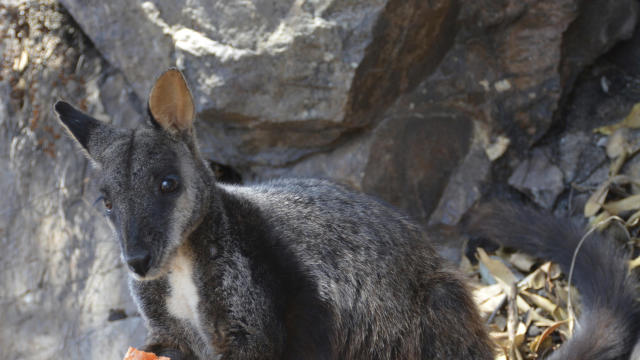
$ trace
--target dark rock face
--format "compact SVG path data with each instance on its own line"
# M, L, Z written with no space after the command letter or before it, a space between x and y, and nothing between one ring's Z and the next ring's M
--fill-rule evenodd
M503 1L497 2L481 1L474 4L462 20L468 25L462 35L451 64L446 70L446 75L458 77L458 72L465 71L468 78L453 91L468 98L459 98L477 109L481 120L491 122L510 137L516 147L522 148L538 140L549 127L561 93L561 83L558 69L564 32L577 15L575 0L555 1Z
M446 1L396 0L387 2L385 9L380 15L372 32L372 39L356 72L352 83L346 109L347 119L357 125L366 125L381 111L387 108L397 96L416 85L438 65L453 43L456 30L456 19L459 12L458 1Z
M519 164L509 179L509 184L523 193L530 197L532 201L544 208L549 209L553 206L558 196L564 190L564 182L563 173L558 167L554 165L549 155L540 150L535 150L531 157Z
M173 1L92 1L68 0L16 1L0 0L0 56L0 188L4 207L0 212L0 315L0 358L120 358L123 349L112 344L141 344L144 328L127 293L117 247L94 202L96 194L87 162L55 123L50 106L60 96L100 118L124 126L135 126L144 112L147 92L158 74L171 65L184 70L194 93L198 112L197 131L204 153L224 181L260 180L280 176L323 177L378 196L438 231L441 246L468 209L487 192L514 191L549 209L570 202L575 210L586 197L567 188L569 183L590 187L606 176L605 153L591 129L622 118L640 98L638 54L637 0L593 0L451 0L191 1L188 7Z
M565 96L569 94L576 79L584 67L593 63L597 57L610 49L620 40L627 40L632 34L636 25L639 8L638 1L621 1L617 2L597 1L580 1L578 15L569 27L564 35L564 40L562 49L563 57L560 65Z
M471 120L463 114L457 114L426 107L409 111L404 107L397 106L387 113L388 118L379 125L374 132L369 157L364 173L362 188L366 192L378 195L392 204L407 210L416 218L426 223L430 214L435 208L452 172L456 168L467 151L472 134Z
M233 2L198 2L186 9L165 1L103 4L95 7L71 0L62 1L108 60L122 71L141 100L159 70L173 63L184 70L192 85L200 113L200 138L206 155L219 163L232 165L250 179L290 174L324 176L375 192L425 221L438 203L447 178L478 134L472 124L483 123L485 133L506 135L517 152L527 149L547 132L580 71L619 40L631 35L636 19L636 2L631 0L610 4L605 1L526 1L486 0L471 2L449 1L360 1L328 0L319 3L267 2L258 1L243 7ZM361 159L369 159L370 146L378 147L372 137L390 138L402 132L382 133L407 121L396 103L412 104L415 108L437 108L440 113L462 114L468 119L466 129L448 142L453 150L439 150L408 166L404 182L398 175L379 176L369 169L376 168L374 163L352 164L350 152L338 150L359 146ZM396 189L416 186L411 177L434 176L432 194L401 201L385 196L384 187ZM457 153L436 175L428 164L437 165L439 153ZM426 131L439 121L424 121L422 127L414 124L412 131ZM332 159L317 172L319 158ZM479 142L488 146L492 136ZM149 42L153 47L136 45ZM157 59L170 62L163 66ZM419 84L422 93L414 93ZM347 162L353 170L343 167Z
M417 82L444 54L453 36L457 7L455 1L441 1L327 0L314 3L256 1L250 4L222 1L197 1L188 9L179 8L171 1L78 2L64 0L64 4L109 61L123 71L139 98L144 99L152 83L162 69L174 64L182 68L191 84L201 121L208 123L208 152L217 160L244 168L255 166L279 166L293 162L310 153L327 149L351 129L371 124L374 117L406 89ZM147 43L153 46L138 46Z

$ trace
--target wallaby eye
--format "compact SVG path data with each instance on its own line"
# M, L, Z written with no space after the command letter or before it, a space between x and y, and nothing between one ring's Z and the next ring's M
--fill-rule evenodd
M160 184L160 191L163 193L170 193L176 191L178 188L178 181L176 176L170 175L164 178L163 178Z
M111 213L113 206L112 202L108 199L107 198L103 198L104 205L108 214Z

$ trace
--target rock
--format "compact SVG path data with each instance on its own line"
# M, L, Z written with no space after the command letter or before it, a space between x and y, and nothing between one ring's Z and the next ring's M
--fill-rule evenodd
M123 309L109 309L109 313L108 316L107 321L111 322L126 319L128 315L127 315L125 310Z
M562 171L566 182L574 182L580 184L592 174L596 168L601 166L607 160L606 155L602 148L597 145L597 139L598 135L588 134L582 131L570 132L561 137L558 143L558 154L559 160L558 165Z
M498 1L486 0L465 3L461 10L459 31L454 45L430 79L429 93L434 102L445 102L463 104L474 116L474 120L492 123L496 131L507 134L517 151L521 151L537 141L546 133L553 121L559 116L558 109L565 105L565 99L579 74L585 66L604 53L615 43L630 36L636 21L637 2L630 0L614 4L604 1L580 2L571 0L553 1ZM585 39L594 34L598 34L597 38ZM497 27L499 31L488 30L493 26Z
M612 63L619 68L625 69L626 74L635 77L640 77L640 67L637 66L637 60L640 56L640 27L637 22L631 39L626 41L622 41L614 46L611 51L605 55L605 60L611 64Z
M537 326L532 324L528 329L527 334L529 337L533 337L537 336L542 333L542 329L541 329Z
M550 161L549 157L540 149L535 149L530 157L518 165L509 179L509 184L525 194L532 200L543 208L549 209L553 206L558 195L563 191L564 185L562 171Z
M416 108L411 112L406 112L402 106L396 106L386 114L386 120L375 130L368 161L364 173L362 187L365 192L373 193L394 205L406 210L417 220L427 223L431 213L436 207L443 191L447 185L450 176L460 163L468 149L472 133L472 121L463 114L456 113L449 109L445 110L434 108Z
M109 323L105 326L95 330L95 333L85 342L85 346L79 350L88 355L82 358L99 359L112 359L116 360L124 358L127 351L128 346L139 348L144 345L144 338L146 331L143 320L139 317L135 317ZM125 344L124 348L117 347L116 344Z
M562 79L565 96L569 94L573 87L576 78L586 66L592 64L596 58L608 51L621 40L628 40L633 34L637 22L639 7L638 1L632 0L611 2L604 0L579 2L578 15L564 34L564 38L562 51L565 55L562 60L561 67Z
M467 237L462 234L458 227L441 224L427 227L430 236L430 240L433 244L439 255L453 264L464 265L462 264L465 246L468 240ZM468 261L468 259L464 259L464 261Z
M121 70L139 98L144 100L158 73L172 64L182 68L190 82L201 121L214 123L207 127L205 152L216 161L245 169L251 166L280 166L327 147L353 128L369 125L376 114L405 90L413 86L433 68L444 54L453 37L458 6L456 1L385 0L264 1L195 1L184 7L171 1L94 1L61 0L108 61Z
M0 52L4 63L27 56L28 60L15 69L3 66L0 70L0 182L3 206L0 212L0 317L0 359L99 358L120 359L126 350L126 344L141 345L145 335L141 318L135 316L113 323L107 321L110 308L119 308L135 315L136 309L128 293L125 271L120 264L118 248L100 210L93 206L96 194L93 183L85 181L88 170L87 161L65 135L55 120L51 106L57 98L64 98L108 121L107 112L116 121L129 124L140 115L140 109L125 96L114 96L114 89L121 93L126 87L125 79L101 59L99 54L73 25L71 19L61 11L55 1L40 1L36 5L24 2L13 5L0 4L0 16L8 21L0 22Z
M259 173L264 177L268 178L281 177L302 177L323 178L344 184L356 190L362 191L362 184L365 174L365 170L369 157L373 137L369 132L355 137L344 144L330 151L311 155L301 161L290 167L278 168L269 168L259 169Z
M518 151L528 147L545 134L550 125L561 94L560 77L557 66L562 57L563 33L577 16L576 2L572 0L553 1L486 1L466 2L461 11L460 21L461 26L453 46L429 80L428 94L432 102L455 104L473 115L473 120L491 124L495 132L511 139L511 146ZM491 31L492 26L499 30Z
M449 178L449 182L443 192L437 207L430 216L429 224L440 224L455 225L459 223L463 216L471 206L479 200L482 194L481 188L481 184L488 180L491 164L483 148L475 142L460 164Z
M579 71L614 43L631 33L628 27L635 23L635 12L621 13L621 5L586 5L576 0L544 1L486 0L476 2L375 0L270 3L262 1L248 3L196 1L185 9L167 1L135 2L125 6L118 1L91 7L77 0L61 0L107 59L121 70L142 104L159 70L173 63L183 69L191 82L199 112L198 132L204 155L215 162L237 168L245 179L263 179L276 176L309 176L329 178L374 193L409 211L414 217L426 222L439 205L438 221L455 222L478 194L475 190L466 200L460 191L453 202L450 194L439 204L450 175L466 155L470 145L463 132L448 150L432 144L428 149L457 155L440 161L436 152L420 155L425 159L409 164L400 157L412 144L387 156L392 170L411 165L416 173L404 178L376 169L383 136L403 136L398 128L409 122L403 113L392 109L399 102L426 110L467 118L466 122L487 124L492 138L510 140L515 151L525 150L548 131L563 97L563 85L575 80L561 71L562 56L576 58L571 71ZM577 34L597 6L608 15L594 22L596 28L584 30L605 35L584 50L575 45L579 38L565 33ZM432 134L442 130L434 120L421 124L414 118L410 132L417 126ZM414 194L417 184L433 186L426 194L400 199L401 194ZM468 182L478 185L487 175L478 170ZM421 182L428 172L430 181ZM413 100L402 100L405 93Z
M414 91L400 97L391 108L380 116L384 119L371 132L355 136L346 143L331 151L310 156L291 167L260 170L268 177L285 176L307 176L325 178L346 184L355 189L374 194L407 211L415 218L426 224L456 224L467 210L480 196L480 183L487 179L490 163L485 154L481 137L474 128L473 122L454 108L434 108L424 102L424 84L420 84Z

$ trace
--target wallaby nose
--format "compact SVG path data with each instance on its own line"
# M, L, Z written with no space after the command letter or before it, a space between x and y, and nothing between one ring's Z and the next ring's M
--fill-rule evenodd
M138 275L142 277L146 275L149 270L151 263L151 257L149 251L139 251L126 257L126 261L130 269L134 271Z

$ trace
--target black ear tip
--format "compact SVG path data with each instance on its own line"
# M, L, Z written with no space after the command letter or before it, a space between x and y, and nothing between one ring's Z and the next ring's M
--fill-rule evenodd
M54 110L60 115L66 114L67 113L71 110L73 109L72 105L64 101L58 100L54 105Z

